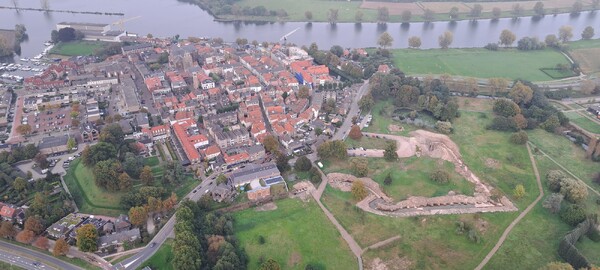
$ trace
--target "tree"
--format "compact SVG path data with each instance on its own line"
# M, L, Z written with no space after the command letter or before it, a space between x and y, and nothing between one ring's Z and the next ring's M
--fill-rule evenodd
M56 30L52 30L51 33L51 42L56 44L57 43L60 41L59 36L59 32Z
M118 178L119 183L119 190L124 191L130 190L132 187L132 181L129 175L125 172L124 172L120 174Z
M554 214L559 213L561 209L561 204L564 198L563 194L557 193L553 193L548 196L547 196L542 205L544 208L549 209L550 212Z
M509 96L515 103L520 104L529 104L533 97L533 90L528 86L519 81L513 87L509 92Z
M362 137L362 133L360 127L357 125L353 125L350 130L349 134L348 134L351 139L356 140L360 140Z
M308 87L303 85L302 87L301 85L298 91L297 97L300 98L308 98L309 96L309 89Z
M439 169L431 173L430 178L432 180L437 183L444 184L448 183L450 179L450 174L447 172L443 170L439 170Z
M433 20L435 17L435 12L433 10L429 9L425 9L423 16L424 20L428 22Z
M508 82L506 79L502 78L490 78L488 81L488 85L492 93L492 96L496 96L497 93L506 90L508 86Z
M350 160L352 173L358 177L366 177L369 171L369 167L368 160L364 158L353 158Z
M69 138L67 142L67 147L69 150L74 149L77 145L77 143L75 139L73 138Z
M453 36L452 32L446 31L444 34L440 35L438 39L440 47L443 49L448 49L448 47L452 44L453 40Z
M82 161L87 167L93 166L98 162L107 160L113 158L117 158L117 151L115 147L108 143L100 142L90 147L86 146L82 153Z
M555 132L556 130L560 125L560 120L557 115L553 115L549 117L541 124L540 123L540 127L548 132Z
M387 143L385 148L384 151L384 159L389 162L392 161L394 161L398 159L397 149L397 145L396 141L391 141Z
M28 244L32 242L35 236L34 232L29 230L24 230L20 232L19 232L16 237L16 240L21 243Z
M145 208L140 206L136 207L134 207L130 208L129 213L130 222L134 225L137 226L141 226L146 223L147 217L147 212Z
M123 168L123 169L128 175L134 178L139 178L141 173L141 171L144 166L144 160L142 156L136 155L130 152L126 152L124 160L122 164Z
M583 5L580 1L576 1L573 5L571 10L571 14L578 14L582 11L583 7Z
M569 263L557 262L551 262L538 270L574 270L574 269Z
M528 137L527 132L526 132L522 130L517 132L516 132L511 135L510 140L513 144L523 145L528 142Z
M69 246L68 244L62 236L61 238L56 241L53 249L52 254L57 257L59 256L63 256L67 254L69 250Z
M274 259L270 258L264 262L260 267L259 270L280 270L281 268L278 263Z
M471 17L476 18L480 17L483 10L483 6L480 4L475 4L472 9L471 8L470 15Z
M545 42L547 46L556 48L557 47L560 45L559 40L557 36L553 34L551 34L546 36L544 42Z
M29 230L33 232L37 235L39 235L43 232L45 228L40 218L36 216L29 216L25 222L24 227L25 230Z
M311 21L313 18L313 13L310 11L306 11L305 14L305 18L309 21Z
M379 7L378 10L378 21L381 22L387 22L389 19L389 11L387 7Z
M496 100L493 105L493 112L498 115L506 117L512 117L516 115L521 113L521 111L519 107L516 103L511 100L503 98Z
M508 47L512 45L516 39L516 37L514 33L507 29L506 29L502 31L500 35L500 44L505 45L503 46Z
M75 40L75 29L70 27L66 27L59 30L58 31L58 40L62 42L67 42Z
M219 184L226 184L228 180L228 179L222 172L216 179L216 183Z
M153 184L154 182L154 177L151 168L148 166L144 166L140 174L140 179L144 185L149 186Z
M365 186L363 182L359 180L357 180L352 183L351 192L352 195L355 200L360 201L364 199L364 198L368 196L368 191Z
M591 26L587 26L582 33L582 39L588 40L593 38L595 34L595 31L593 27Z
M279 152L279 142L276 137L275 137L272 135L268 135L264 137L263 141L263 145L266 151L270 153L274 154L277 152Z
M452 133L453 129L452 127L452 123L448 121L437 121L435 125L435 129L440 132L444 134L448 134Z
M449 14L451 20L454 20L458 18L459 16L459 11L458 7L453 6L450 11Z
M567 25L560 27L558 36L560 40L564 43L568 42L573 36L573 29L571 26Z
M516 114L518 115L513 116L513 119L518 129L524 129L527 127L528 123L527 119L521 114Z
M296 160L296 162L294 165L294 169L298 171L304 172L309 171L312 167L312 163L306 156L302 156Z
M545 14L544 6L543 2L539 1L534 5L533 9L536 15L539 16L544 16Z
M564 195L566 200L572 203L581 203L587 198L588 194L588 190L586 185L582 181L569 178L564 178L560 183L561 188L560 189L560 193Z
M355 17L355 21L360 23L361 22L362 22L364 15L364 13L362 11L358 10L357 12L356 10Z
M291 169L290 165L289 164L289 160L288 156L280 152L276 153L276 163L277 167L281 172L285 172Z
M374 101L372 95L369 93L365 95L359 100L358 104L362 112L363 111L368 111L373 107L375 102Z
M24 192L27 188L27 181L24 179L20 177L16 177L12 184L12 185L14 189L20 193Z
M576 226L578 224L582 222L586 219L586 214L585 210L581 205L575 204L571 204L561 210L560 214L560 218L568 224L572 226Z
M12 223L8 221L2 221L0 224L0 237L12 239L16 234L17 233Z
M97 250L97 246L98 234L96 227L92 224L86 224L76 229L77 236L76 237L77 241L77 246L80 251L87 252L93 252Z
M517 3L512 6L512 14L516 17L518 17L522 15L524 11L523 5L522 7L519 3Z
M330 48L330 52L335 55L339 57L340 57L344 54L344 50L341 46L337 45L335 45Z
M343 141L339 140L335 140L333 141L327 141L321 144L317 149L317 153L320 158L325 159L333 158L343 160L347 158L347 146Z
M401 20L403 23L407 23L411 21L412 16L412 12L409 10L404 10L401 15Z
M339 10L337 9L330 9L328 12L328 19L331 24L335 24L338 20L338 16Z
M47 250L49 246L49 242L48 238L44 237L38 237L34 243L33 244L34 246L43 250Z
M524 197L526 194L524 186L522 184L518 184L513 191L513 193L514 197L518 200Z
M115 146L116 147L120 146L123 143L124 139L124 134L119 124L115 123L114 123L104 127L101 131L99 135L99 141L102 142L109 143Z
M105 188L110 191L115 191L119 190L118 180L120 168L120 164L117 160L113 159L101 161L94 166L93 172L96 185L100 187Z
M28 124L22 124L18 126L16 130L19 134L24 135L24 136L29 134L32 130L31 126Z
M393 42L393 38L392 37L388 32L383 32L379 37L377 42L380 47L384 49L387 47L391 46Z
M496 7L495 6L492 10L492 17L493 19L497 19L501 16L502 12L500 8Z
M409 47L412 48L419 49L422 44L420 43L422 43L420 38L415 36L413 36L408 39L408 41Z

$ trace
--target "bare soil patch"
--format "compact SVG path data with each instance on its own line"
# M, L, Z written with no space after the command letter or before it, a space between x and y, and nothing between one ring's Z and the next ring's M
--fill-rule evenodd
M255 207L255 211L272 211L277 209L277 205L274 203L270 202L257 207Z
M405 257L400 258L396 256L396 257L390 260L386 261L384 261L379 258L375 258L367 267L367 269L374 270L404 270L411 269L412 262Z
M600 72L600 48L588 48L584 49L579 49L569 52L574 59L580 66L583 73L588 74L598 72Z
M501 166L501 165L500 161L491 158L487 158L485 161L485 166L489 168L495 169L499 169Z
M298 265L301 261L301 256L299 252L294 251L291 255L288 261L288 265L290 266L294 266Z
M402 126L397 125L393 124L389 124L391 125L388 125L388 131L393 132L399 132L404 131L404 127Z

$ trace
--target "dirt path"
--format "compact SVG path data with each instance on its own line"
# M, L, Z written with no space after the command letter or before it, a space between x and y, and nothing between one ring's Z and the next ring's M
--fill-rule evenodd
M528 146L530 145L536 147L540 152L541 153L554 163L557 165L566 172L577 180L578 180L585 184L588 188L589 189L597 195L600 196L600 192L599 192L585 182L583 181L568 170L562 165L555 160L543 151L537 146L530 142L528 142Z
M369 250L376 249L391 243L400 239L400 236L395 236L388 239L383 240L372 245L366 248L362 251L363 253Z
M530 159L532 163L538 187L539 193L538 197L508 226L496 244L490 252L486 256L483 260L474 270L480 270L484 267L500 248L506 239L508 235L512 230L533 208L542 198L544 194L538 169L535 160L534 156L532 154L529 144L527 144L527 148Z

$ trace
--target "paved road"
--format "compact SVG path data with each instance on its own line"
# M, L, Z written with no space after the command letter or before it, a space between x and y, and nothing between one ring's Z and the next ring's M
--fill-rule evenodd
M534 156L532 154L529 144L527 144L527 148L530 159L533 166L535 176L539 192L538 197L508 226L496 244L490 252L486 256L483 260L474 270L480 270L484 267L500 248L506 239L508 235L512 230L533 208L542 198L544 195L543 187L542 186L538 169L535 160Z
M333 136L331 140L341 140L345 139L349 131L352 126L352 118L358 115L359 109L358 102L362 97L362 96L368 92L369 88L369 82L367 79L359 89L356 95L353 99L349 112L346 117L342 125Z
M0 260L28 269L51 269L80 270L81 268L68 263L49 255L4 241L0 241ZM36 262L40 264L38 267L32 264ZM19 255L20 254L26 254L27 257ZM33 257L37 259L32 259Z
M155 236L150 243L137 254L121 262L113 267L113 269L135 269L152 256L166 240L170 236L174 233L175 215L173 215L162 228ZM192 192L185 196L182 200L188 198L193 201L198 201L201 196L205 194L207 190L211 189L214 186L208 184L214 182L214 180L208 180L211 178L216 177L217 173L215 173L205 180L196 188L197 192ZM152 243L156 243L154 247L152 247Z

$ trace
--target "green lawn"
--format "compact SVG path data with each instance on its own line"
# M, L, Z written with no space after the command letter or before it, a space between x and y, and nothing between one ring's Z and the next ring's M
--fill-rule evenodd
M172 248L173 240L169 239L164 242L152 257L151 257L139 267L136 269L141 269L148 266L152 269L169 270L173 269L171 262L173 258Z
M543 81L552 80L552 78L540 70L540 68L554 68L558 63L568 64L567 59L561 54L555 50L549 49L538 51L519 51L515 49L502 49L498 51L492 51L484 49L454 49L442 50L436 49L426 50L399 49L392 50L394 58L394 64L403 71L408 74L445 74L481 78L501 77L511 79L521 78L533 81Z
M345 142L348 147L358 148L359 147L363 147L366 149L385 149L388 144L388 143L392 142L391 140L374 138L370 137L363 136L360 140L354 140L348 137Z
M466 180L464 177L455 172L453 164L447 161L423 157L417 158L412 156L411 158L401 159L398 166L394 165L380 173L371 176L383 189L385 193L397 201L403 200L411 196L418 196L431 197L447 195L449 191L454 191L461 194L469 195L473 195L474 189L474 185ZM439 184L430 179L430 173L437 169L441 169L449 173L451 177L449 183L445 184ZM384 180L389 173L392 179L392 183L388 186L384 185Z
M417 129L416 127L396 121L392 119L392 115L394 110L394 107L391 101L378 101L373 107L371 111L372 119L371 123L368 127L363 129L364 132L378 133L398 135L408 135L409 132ZM403 127L404 129L403 131L395 132L390 132L388 128L390 124L391 124Z
M591 120L577 112L566 112L565 115L569 118L571 122L588 131L593 133L600 134L600 124L592 120ZM586 114L588 113L586 112L582 112Z
M594 48L600 48L600 39L593 39L589 40L581 40L570 42L568 44L568 48L571 50L581 49Z
M107 45L107 42L93 41L74 41L70 42L61 42L56 45L51 49L50 54L54 54L68 56L91 55L97 50Z
M159 164L159 160L157 156L152 156L154 157L149 157L144 159L144 165L152 167L160 165Z
M234 231L241 245L245 250L249 258L248 269L259 269L258 261L262 256L265 260L271 258L277 261L283 269L304 269L307 264L319 265L324 269L357 269L357 262L347 245L338 232L314 201L304 202L294 199L287 199L276 202L277 210L258 212L253 208L234 213ZM259 236L264 236L265 244L258 243Z
M0 269L9 270L23 270L25 269L11 264L0 261Z
M79 208L80 212L85 213L103 215L114 216L126 212L126 209L121 208L120 203L121 198L124 193L120 192L109 192L97 186L94 182L94 177L91 170L83 165L80 161L82 159L75 159L71 164L64 179Z

